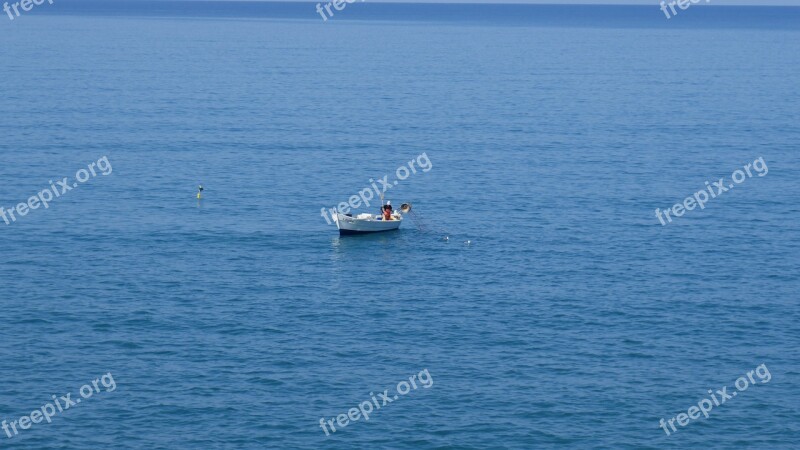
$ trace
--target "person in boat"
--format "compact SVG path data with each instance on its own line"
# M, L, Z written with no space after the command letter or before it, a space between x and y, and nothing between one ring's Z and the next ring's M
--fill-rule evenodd
M388 205L383 206L383 220L388 221L389 221L393 220L392 215L392 208L390 204L386 204Z

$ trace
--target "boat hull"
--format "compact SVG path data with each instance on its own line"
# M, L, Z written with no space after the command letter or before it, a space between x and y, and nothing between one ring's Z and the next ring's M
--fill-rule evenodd
M343 236L348 235L358 235L371 234L392 231L396 231L399 227L395 228L383 230L369 231L354 230L340 229L339 234Z
M397 230L402 223L402 219L388 221L371 219L362 219L346 216L338 213L335 217L335 221L341 235L350 235L367 234L391 231Z

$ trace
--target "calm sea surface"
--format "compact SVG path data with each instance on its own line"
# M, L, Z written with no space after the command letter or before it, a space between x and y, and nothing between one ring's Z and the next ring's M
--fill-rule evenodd
M800 438L800 243L800 120L800 14L797 9L721 8L698 3L669 21L654 8L402 6L352 3L325 24L312 4L259 6L46 2L15 21L0 19L3 88L0 94L0 205L7 210L105 156L112 167L8 225L0 220L0 420L17 421L18 436L0 430L0 449L146 448L151 449L264 448L280 449L793 448ZM319 212L347 199L424 152L432 164L387 191L394 205L410 200L425 229L407 221L397 233L341 239ZM678 202L763 156L767 169L663 227L654 213ZM667 437L658 420L669 420L726 386L763 363L771 375ZM319 419L333 419L427 368L432 386L418 388L326 437ZM111 372L115 383L47 421L19 430L19 418L66 394ZM203 201L195 198L198 183L205 187Z

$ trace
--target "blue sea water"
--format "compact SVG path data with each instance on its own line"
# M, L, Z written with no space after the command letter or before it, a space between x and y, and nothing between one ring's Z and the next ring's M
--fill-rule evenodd
M182 448L392 449L579 448L795 448L800 434L800 334L798 228L800 13L794 8L727 8L698 4L667 21L657 7L445 6L350 4L325 24L310 5L199 4L64 1L0 24L3 42L0 157L0 206L8 209L106 155L113 172L95 177L0 230L0 420L12 422L69 391L75 399L81 386L111 372L116 390L105 390L9 439L0 429L0 447L13 449ZM399 232L341 239L319 212L346 199L424 152L433 163L386 192L395 205L408 200L427 227L420 231L409 219ZM653 212L666 209L762 156L769 169L663 227ZM669 436L658 425L686 410L763 363L771 376ZM432 382L326 437L318 421L335 417L426 369ZM194 199L198 183L205 187L203 200Z

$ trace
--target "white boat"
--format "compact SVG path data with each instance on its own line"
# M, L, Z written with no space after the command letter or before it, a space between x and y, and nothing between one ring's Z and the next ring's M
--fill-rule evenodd
M364 234L391 231L399 229L403 221L403 214L409 214L413 206L409 203L403 203L398 210L391 210L391 220L386 220L382 214L378 214L362 213L355 216L351 214L343 214L338 211L334 210L333 218L341 235L345 235ZM391 209L391 202L387 202L384 206L383 203L384 197L381 194L381 211L385 208Z
M398 230L403 221L402 215L394 211L392 214L392 220L383 220L382 216L368 213L363 213L356 216L342 214L337 211L333 216L334 220L341 235L362 234Z

